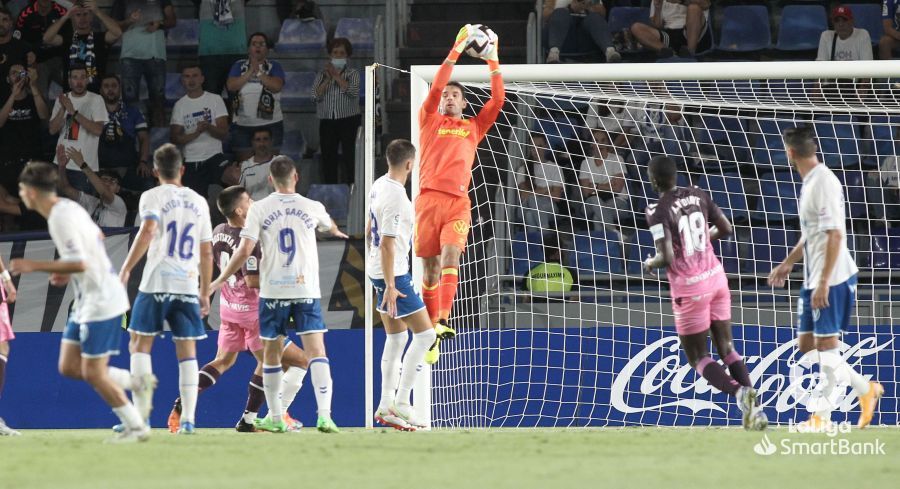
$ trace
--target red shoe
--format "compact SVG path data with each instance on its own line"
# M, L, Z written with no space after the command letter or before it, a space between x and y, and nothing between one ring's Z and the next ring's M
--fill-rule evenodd
M180 398L177 398L174 404L167 421L168 428L170 433L177 433L180 428L180 421L182 409L181 402Z

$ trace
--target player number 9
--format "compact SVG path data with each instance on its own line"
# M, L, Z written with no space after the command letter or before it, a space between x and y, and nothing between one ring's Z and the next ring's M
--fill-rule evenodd
M288 255L287 261L284 266L286 267L291 265L296 255L295 232L290 228L283 228L279 233L279 251L284 254Z

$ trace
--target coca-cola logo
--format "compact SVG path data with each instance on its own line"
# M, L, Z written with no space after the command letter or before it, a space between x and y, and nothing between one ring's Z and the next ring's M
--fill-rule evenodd
M662 410L666 408L681 407L689 409L695 414L705 411L727 413L725 405L708 400L710 392L718 392L702 378L696 375L690 365L682 362L678 337L669 336L651 343L631 358L614 379L611 389L611 406L624 414ZM818 371L814 369L816 352L811 352L797 358L796 339L779 345L764 356L748 355L744 357L752 380L760 395L762 406L772 406L779 413L790 411L809 402L818 380ZM856 369L865 358L876 354L892 345L893 337L880 345L875 337L868 337L853 345L841 343L840 348L843 358ZM838 411L847 412L855 407L856 397L847 392L846 386L838 386L833 402Z

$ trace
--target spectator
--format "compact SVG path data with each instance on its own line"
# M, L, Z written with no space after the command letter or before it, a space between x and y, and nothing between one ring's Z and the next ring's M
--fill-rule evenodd
M47 230L47 225L46 220L36 212L28 209L21 200L8 193L4 187L0 186L0 231L4 232L13 231L22 231Z
M26 68L20 64L14 64L9 67L7 81L11 86L11 93L0 110L0 183L10 195L16 195L18 191L18 176L29 159L42 159L41 148L42 121L48 121L50 112L47 103L39 89L38 74L36 68Z
M80 151L71 147L67 148L60 145L57 149L56 159L59 163L59 189L61 194L77 202L90 213L95 223L101 227L124 227L126 220L127 209L124 200L117 194L121 190L119 174L110 170L102 170L95 172L88 166L83 166L87 179L98 196L96 197L83 191L76 189L70 185L67 178L66 164L71 160L78 166L84 165L84 157Z
M55 1L49 0L36 0L21 10L16 21L16 33L19 38L30 45L35 52L41 93L48 98L49 84L55 81L61 86L65 86L66 82L63 77L62 70L63 50L61 46L56 47L45 45L43 41L43 36L50 26L66 14L67 9ZM71 29L71 25L66 25L63 29Z
M542 237L543 245L544 262L537 265L530 270L525 278L525 287L528 291L540 293L553 293L570 292L574 284L572 273L563 265L562 254L558 243L559 234L551 232L545 232Z
M591 104L588 108L588 113L585 118L585 124L588 129L594 129L599 128L605 130L612 140L614 147L622 147L627 146L627 142L628 124L626 123L627 117L627 108L623 105L616 105L612 102ZM630 127L634 127L633 120Z
M242 162L239 167L235 164L235 173L227 180L223 179L224 183L228 185L238 184L244 187L254 201L267 197L274 189L268 179L269 167L271 163L276 157L280 156L273 151L272 142L272 131L265 126L254 129L252 139L253 154L250 158Z
M710 0L652 0L650 11L651 25L638 22L631 25L631 34L646 48L656 51L660 58L672 57L675 53L683 57L692 57L698 52L706 51L712 47L712 39L710 26L708 21Z
M137 107L139 102L141 80L145 79L149 98L148 110L150 121L154 127L164 127L164 95L166 75L166 48L165 29L170 29L176 26L176 17L175 10L170 0L115 0L112 7L112 16L119 21L119 25L123 32L119 66L123 84L125 101L130 105Z
M561 46L567 50L586 51L590 45L605 53L606 62L617 62L621 60L621 56L613 45L612 35L606 20L606 10L602 2L598 0L547 0L544 4L543 16L548 26L548 43L550 47L546 61L548 63L559 63Z
M608 133L602 129L593 129L592 134L593 141L591 155L582 162L578 176L583 198L586 208L586 216L593 230L606 229L620 231L617 227L622 218L631 212L630 200L625 178L625 170L621 158L612 150Z
M248 42L249 50L247 59L237 61L232 67L226 85L229 93L235 93L234 123L231 129L230 141L232 151L236 153L237 161L243 161L251 156L251 139L256 128L269 127L273 146L280 149L283 138L283 116L281 106L281 91L285 82L285 74L280 62L267 59L269 48L269 40L264 33L258 32L251 35Z
M882 162L877 172L872 172L869 179L870 189L881 194L880 196L876 194L872 200L877 203L883 204L883 207L879 205L873 205L873 213L872 217L881 218L888 222L889 226L900 220L900 167L897 156L888 156Z
M98 155L99 137L108 118L108 114L102 98L98 95L87 90L88 78L85 66L76 64L70 67L68 73L68 84L71 88L70 92L59 95L53 108L49 123L50 134L59 134L57 146L61 145L78 149L83 155L83 165L77 165L70 160L67 166L68 181L76 188L83 191L91 192L92 188L83 172L84 167L88 167L95 172L99 170ZM53 163L60 164L55 159Z
M35 56L31 47L26 43L18 39L13 36L13 28L12 15L8 9L4 6L0 6L0 74L7 74L11 65L17 65L30 66L34 64ZM6 98L9 94L11 86L5 77L0 78L0 97Z
M203 88L212 94L221 95L230 69L234 64L246 51L247 42L244 0L193 0L199 4L199 57L200 67L205 77Z
M188 65L182 71L181 80L186 92L185 96L178 100L173 108L170 125L171 142L182 147L185 168L182 180L183 185L189 187L202 196L208 196L208 186L216 181L216 177L227 162L223 152L222 141L228 136L228 114L224 101L220 95L203 91L204 77L200 67L196 65Z
M320 121L319 128L320 146L322 157L323 174L325 183L352 183L354 179L355 159L355 142L358 128L360 124L359 91L360 76L359 71L348 66L348 60L352 54L352 46L348 39L335 37L329 44L330 60L316 78L313 85L313 95L317 105L317 115ZM339 147L341 156L337 157Z
M551 149L544 134L532 133L531 137L533 145L529 146L528 155L522 172L517 179L517 183L522 201L521 219L526 227L539 227L543 229L548 229L554 221L554 217L557 210L557 201L562 197L565 184L562 171L553 158L546 158Z
M63 65L64 77L68 79L67 73L75 65L84 66L87 74L88 89L95 93L99 92L100 78L105 73L108 59L109 47L121 37L122 33L117 23L99 9L96 4L96 0L83 0L83 3L77 3L58 20L48 28L43 37L43 42L51 46L63 46L65 52ZM106 27L107 31L93 30L93 22L95 16ZM62 30L63 26L72 18L72 30ZM72 87L63 87L68 90Z
M837 6L832 10L831 15L834 30L827 30L821 33L816 61L836 61L869 60L873 59L871 39L867 30L860 28L855 28L852 10L845 6Z
M900 47L900 0L882 0L882 21L884 32L879 42L879 58L883 60L893 59L894 50Z
M127 188L142 191L153 187L155 182L150 161L150 140L147 124L141 112L134 106L127 104L122 98L122 84L115 74L107 74L101 78L101 93L108 115L108 120L104 125L99 144L98 155L99 168L116 172L126 183Z

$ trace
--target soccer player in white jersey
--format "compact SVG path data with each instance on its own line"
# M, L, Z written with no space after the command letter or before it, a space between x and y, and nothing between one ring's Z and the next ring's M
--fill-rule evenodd
M60 350L59 368L62 375L87 382L113 410L125 426L125 430L110 441L117 442L146 441L150 434L150 428L145 424L143 415L128 399L123 389L132 388L132 378L127 370L108 366L109 356L118 354L122 335L121 326L125 312L129 309L127 293L124 286L118 281L103 244L104 236L86 211L78 203L56 196L58 176L56 167L42 162L30 162L20 175L20 197L27 208L37 212L47 219L49 233L59 253L59 259L48 261L13 259L9 267L14 274L42 272L51 274L50 281L55 285L62 285L72 280L78 305L66 325Z
M375 414L375 421L402 431L412 431L424 425L414 417L410 401L410 394L426 353L437 338L424 303L413 287L408 260L415 218L412 204L406 194L405 185L415 160L415 147L407 140L399 139L391 142L387 147L388 173L375 181L369 194L370 212L367 235L370 239L367 272L377 293L376 303L385 329L386 339L381 361L382 381L381 399ZM408 341L407 329L413 329L413 339L403 359L403 353Z
M173 144L165 144L154 152L154 172L161 185L143 193L139 203L139 212L142 220L140 228L119 275L122 283L127 283L131 271L146 253L147 257L128 331L136 333L132 339L131 373L138 378L152 377L151 350L155 336L163 332L164 322L168 322L173 335L179 367L179 391L182 401L179 434L193 434L198 391L198 366L195 341L207 337L202 319L209 311L209 285L212 273L212 234L208 204L205 198L180 183L184 170L181 152ZM148 413L152 406L152 391L134 391L136 404Z
M241 236L241 241L236 252L211 286L211 290L216 290L244 265L257 243L261 243L259 325L260 337L263 341L263 388L271 416L258 421L256 428L281 434L288 429L283 419L283 405L279 395L282 382L282 348L289 321L293 321L309 359L309 368L318 408L317 430L336 434L339 430L331 418L332 379L324 342L325 325L322 319L320 304L319 268L316 237L316 231L347 239L346 235L340 231L321 203L305 198L295 192L298 176L294 163L289 157L277 157L270 164L269 177L276 192L251 205Z
M771 271L768 280L770 285L782 287L796 262L803 260L804 283L798 302L799 319L798 334L799 349L803 354L817 349L822 379L815 400L815 406L808 406L813 413L805 423L806 428L814 431L827 429L833 407L829 399L837 382L849 382L859 398L861 412L858 424L859 428L865 428L871 421L878 401L884 392L883 385L873 381L868 381L845 361L839 350L841 333L848 327L855 298L858 269L847 247L845 206L843 189L840 182L830 169L817 160L814 130L807 127L786 129L783 138L789 161L803 179L799 203L801 234L800 240L783 262Z

